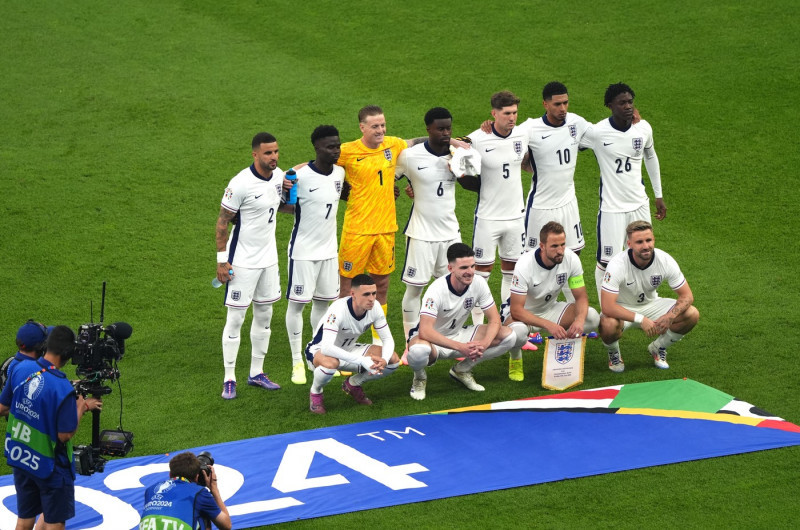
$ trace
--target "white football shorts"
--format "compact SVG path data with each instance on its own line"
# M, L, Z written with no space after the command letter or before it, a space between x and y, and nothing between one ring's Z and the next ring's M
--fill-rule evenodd
M260 304L271 304L280 299L281 295L278 264L266 268L258 269L251 269L239 267L234 268L234 277L226 283L226 290L225 305L234 308L247 308L251 303Z
M437 278L447 274L448 270L447 250L452 244L460 242L460 238L447 241L425 241L408 237L406 237L406 253L401 280L408 285L424 286L430 281L432 277Z
M289 259L288 270L288 280L287 299L291 301L305 304L313 300L333 301L339 298L339 282L338 259L332 258L325 260L295 260Z
M475 262L479 265L494 265L496 250L502 260L516 262L522 253L524 244L525 234L524 217L509 220L487 220L475 218L472 247L475 253Z
M566 247L575 252L582 250L585 246L585 241L582 228L578 206L577 198L573 198L571 201L561 207L553 209L543 209L529 208L526 212L526 242L525 251L534 250L539 247L539 234L543 226L547 223L553 221L557 222L564 227L566 238Z
M629 212L606 212L600 211L598 214L598 222L597 241L598 245L596 261L605 267L610 259L618 253L625 250L627 238L626 229L631 222L639 220L651 221L649 202L636 210Z

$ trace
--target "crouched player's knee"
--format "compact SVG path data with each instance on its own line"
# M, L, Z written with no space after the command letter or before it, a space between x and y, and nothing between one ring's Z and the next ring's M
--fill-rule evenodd
M513 322L507 326L511 329L513 337L514 343L512 347L519 348L523 346L528 340L529 327L525 324L521 322Z
M431 345L418 343L410 346L409 345L407 358L410 368L417 370L428 365L429 358L431 353Z
M584 332L587 333L595 331L598 331L600 324L600 315L593 307L589 307L586 319L584 325Z

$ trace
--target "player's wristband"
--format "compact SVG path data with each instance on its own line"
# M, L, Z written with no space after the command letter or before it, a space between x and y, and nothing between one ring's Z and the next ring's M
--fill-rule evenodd
M217 252L217 263L226 263L228 259L228 253L227 251L223 251L221 252Z
M644 317L642 314L638 313L634 313L634 323L639 324L641 324L644 318Z

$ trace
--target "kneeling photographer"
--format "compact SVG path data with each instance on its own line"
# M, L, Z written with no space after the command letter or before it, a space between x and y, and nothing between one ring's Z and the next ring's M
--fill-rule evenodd
M213 468L213 461L207 453L201 453L204 463L190 451L175 456L169 461L170 479L150 486L145 493L145 503L141 521L139 526L139 530L151 530L178 527L178 523L183 523L189 528L210 528L210 521L222 530L231 530L231 519L218 489L216 475Z
M71 359L75 345L75 334L68 326L56 326L47 338L45 355L35 360L23 360L16 365L0 396L0 415L9 415L4 452L9 464L14 470L14 481L17 494L17 529L32 529L37 516L42 512L48 528L64 528L65 521L73 517L75 512L74 493L75 474L71 439L77 430L80 419L85 411L102 409L102 400L93 397L85 399L77 395L66 375L59 370Z

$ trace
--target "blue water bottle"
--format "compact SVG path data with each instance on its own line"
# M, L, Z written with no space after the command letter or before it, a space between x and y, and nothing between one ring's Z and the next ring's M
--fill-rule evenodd
M297 184L298 183L294 182L292 187L289 191L287 201L286 199L286 204L296 204L297 200ZM293 168L286 171L285 178L292 181L296 181L296 173Z

